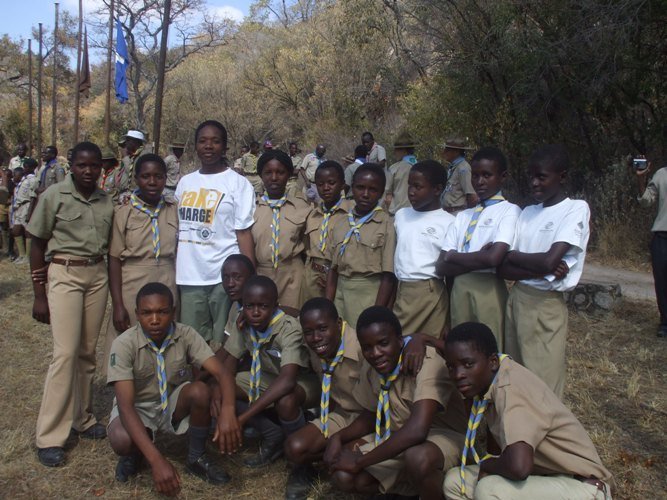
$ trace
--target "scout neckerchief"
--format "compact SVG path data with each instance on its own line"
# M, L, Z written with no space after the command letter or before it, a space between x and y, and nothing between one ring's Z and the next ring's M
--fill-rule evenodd
M272 200L268 198L268 194L265 192L262 196L262 198L272 210L272 214L273 218L272 223L272 239L270 247L271 249L271 260L273 268L276 269L278 265L279 251L280 220L280 210L286 202L286 193L278 200Z
M160 397L160 407L163 413L165 413L168 405L167 378L164 354L167 348L171 343L175 330L173 323L170 326L168 334L159 348L151 338L142 330L150 348L156 355L156 367Z
M151 223L152 236L153 250L155 259L159 259L160 253L160 240L158 218L161 211L165 204L164 198L162 195L157 205L154 209L142 201L137 195L139 191L137 188L130 197L131 206L149 216Z
M344 338L346 323L347 322L343 321L341 331L341 340L336 354L330 364L324 359L320 360L323 373L322 386L321 384L320 421L321 431L326 439L329 437L328 422L329 424L329 407L331 384L333 374L336 367L342 360L345 351Z
M268 342L271 337L273 324L274 325L286 314L278 308L274 313L265 332L256 332L253 327L249 327L251 342L252 340L252 360L250 374L250 387L248 396L251 404L260 397L261 370L261 365L260 350L262 345Z
M340 208L343 198L341 197L331 209L328 211L322 203L321 208L324 215L322 222L320 226L319 243L319 248L322 253L325 251L326 245L326 240L328 236L329 228L329 224L331 216Z
M367 214L355 222L353 209L348 212L348 220L350 228L346 234L341 245L339 255L343 255L349 242L350 242L352 235L355 235L357 241L360 241L360 234L359 229L373 217L374 213L382 211L381 207L378 205Z
M378 445L390 437L391 433L391 413L389 392L392 382L398 378L402 365L402 349L397 364L393 371L387 376L380 375L380 390L376 410L375 433L375 444ZM384 420L384 432L382 429L382 424Z
M447 180L449 181L457 165L464 161L465 157L463 156L459 156L451 162L450 163L447 173Z
M468 422L464 446L461 458L460 474L461 484L461 494L465 495L465 467L468 454L472 451L473 458L476 464L477 464L493 455L487 454L481 460L474 447L476 437L476 433L480 425L484 413L490 401L489 394L491 387L497 382L498 372L493 379L486 396L482 398L475 396L473 402ZM509 357L508 355L499 353L499 367L503 360Z
M103 170L102 175L100 181L100 188L104 190L107 178L111 173L113 170L113 168L112 168L108 170Z
M483 210L486 208L501 202L505 200L505 199L499 191L497 194L479 203L475 208L472 217L466 230L462 247L462 251L469 252L470 242L477 225L479 219Z
M46 179L46 175L49 169L50 169L55 165L57 164L56 158L46 163L42 172L40 176L40 186L44 185Z
M34 172L33 174L29 174L22 178L19 182L15 187L14 194L12 201L12 209L16 209L16 203L18 196L20 193L20 189L23 183L28 179L32 177L35 177ZM25 205L26 202L21 203Z
M414 165L417 163L417 159L415 155L411 154L403 157L402 161L404 161L410 164L410 165Z

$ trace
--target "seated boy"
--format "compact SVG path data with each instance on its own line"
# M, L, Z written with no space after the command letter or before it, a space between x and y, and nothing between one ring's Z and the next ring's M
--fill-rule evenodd
M343 491L366 494L391 493L406 495L418 494L421 498L435 499L442 498L442 483L445 471L456 464L464 442L465 418L462 401L448 375L444 361L431 347L427 348L422 368L415 377L401 374L404 339L399 321L389 309L375 305L362 313L357 324L357 334L363 355L367 362L361 374L358 393L366 409L353 423L330 437L324 458L334 472L332 479L335 485ZM353 450L343 449L342 445L364 436L362 445Z
M325 298L318 297L307 301L301 309L300 318L304 339L310 351L311 364L322 380L321 411L320 418L291 435L286 441L285 450L288 459L297 465L289 476L287 484L286 500L306 499L315 473L310 463L320 458L328 443L328 438L352 423L363 409L355 396L359 379L363 358L355 330L340 318L333 302Z
M255 268L251 260L246 256L242 254L233 254L226 258L221 270L222 282L225 292L232 303L225 328L225 335L223 338L223 344L231 333L243 308L242 299L243 289L247 280L256 274Z
M303 335L297 320L285 314L278 306L278 292L275 284L269 277L257 275L247 279L242 296L243 307L240 320L233 325L227 342L216 354L228 370L236 376L236 404L239 422L242 427L250 423L261 435L259 453L244 460L245 466L258 467L270 464L282 455L285 437L298 430L306 424L302 408L315 407L319 394L319 384L315 375L309 371L309 356L303 341ZM250 371L239 371L239 361L248 352L253 359ZM275 409L281 425L276 424L264 411L272 405Z
M444 484L445 496L449 499L506 499L510 500L601 499L610 498L608 491L611 475L603 465L589 436L576 418L537 376L510 358L499 354L494 336L487 326L479 323L464 323L452 329L446 340L445 355L450 374L464 398L472 400L473 412L485 419L489 427L490 441L497 443L499 456L484 459L479 465L465 466L469 451L474 460L480 455L474 452L475 428L469 430L465 440L471 445L462 455L462 466L448 470Z
M138 324L127 330L113 341L109 361L107 381L114 386L115 397L108 427L108 435L112 448L120 457L116 470L116 479L124 483L136 473L142 455L151 465L156 491L172 496L180 491L180 479L177 471L153 444L152 435L158 430L179 435L188 431L188 451L185 465L189 472L213 484L221 484L229 481L229 476L205 454L205 447L211 422L209 389L203 382L189 382L188 364L203 368L217 380L223 393L230 396L220 409L214 440L218 440L222 452L234 452L240 446L241 436L233 405L229 402L234 393L234 381L199 334L190 327L174 322L175 307L172 292L162 283L149 283L139 290L136 301Z

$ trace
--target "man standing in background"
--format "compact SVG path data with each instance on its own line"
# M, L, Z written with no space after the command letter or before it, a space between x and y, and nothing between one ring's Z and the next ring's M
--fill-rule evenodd
M478 199L471 182L471 167L465 159L465 151L473 149L467 146L466 141L460 138L450 138L442 146L443 150L441 156L448 163L447 182L445 190L441 198L443 209L454 215L465 209L473 207L477 204Z

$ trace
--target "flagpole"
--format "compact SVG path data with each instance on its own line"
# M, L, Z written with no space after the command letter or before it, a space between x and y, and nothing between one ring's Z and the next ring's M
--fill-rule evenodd
M42 116L43 112L42 105L42 95L43 57L43 27L42 23L39 23L39 48L37 84L38 87L37 92L37 147L36 156L40 157L42 149Z
M113 42L113 28L114 0L110 0L109 19L109 38L107 54L107 75L106 98L105 105L104 128L104 142L107 147L111 147L109 139L110 135L111 120L110 118L112 74L112 64Z
M33 92L32 47L32 39L28 39L28 77L29 81L28 92L28 144L27 155L32 157L33 137Z
M79 14L77 48L77 61L76 76L74 90L75 97L74 114L73 144L77 144L79 141L79 119L80 97L81 67L82 37L83 13L82 0L79 0Z
M53 64L52 87L52 112L51 135L51 143L56 146L57 138L57 47L59 8L59 3L55 1L55 22L53 34L54 39L53 46Z
M158 67L158 78L156 87L155 110L153 127L154 153L159 155L160 135L161 121L163 94L165 74L166 56L168 41L168 29L170 22L171 0L164 0L164 9L162 30L160 51Z

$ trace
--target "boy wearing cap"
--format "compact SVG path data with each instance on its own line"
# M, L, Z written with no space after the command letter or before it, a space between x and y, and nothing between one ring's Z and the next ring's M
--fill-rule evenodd
M128 188L122 193L121 200L128 198L131 193L136 187L134 180L134 166L136 161L143 152L143 148L145 141L145 136L141 131L135 130L128 130L127 134L124 137L124 147L126 154L122 159L122 166L127 174L128 180Z
M465 159L465 151L473 149L467 146L466 141L460 138L450 138L443 145L442 158L449 164L447 175L447 184L441 199L442 203L443 209L454 215L463 210L474 207L478 203L478 198L472 185L471 176L471 167Z
M98 184L100 189L106 192L112 198L114 205L118 205L119 201L120 193L129 190L129 180L126 172L124 168L119 162L115 154L109 149L102 150L102 165L103 169Z
M171 152L171 154L165 157L164 160L167 167L167 179L165 188L163 192L164 196L173 199L176 187L180 179L181 163L181 158L184 152L185 147L185 143L181 142L175 142L169 145Z
M403 133L395 140L394 149L395 158L400 160L390 166L388 170L387 183L385 191L385 203L388 208L390 215L394 216L399 209L411 206L408 196L408 179L410 172L412 166L418 162L414 152L418 144L412 138L409 134Z

